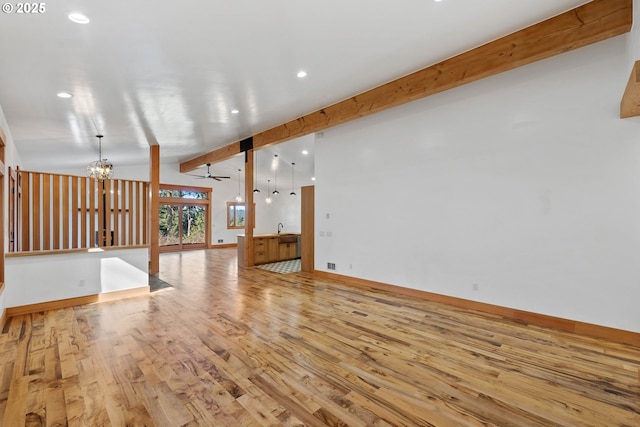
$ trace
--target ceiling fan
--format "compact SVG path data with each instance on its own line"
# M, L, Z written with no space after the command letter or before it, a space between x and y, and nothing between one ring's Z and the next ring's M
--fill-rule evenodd
M228 179L231 177L229 176L217 176L211 175L210 170L211 163L206 163L207 168L207 172L203 175L198 175L188 174L186 175L194 176L201 179L206 179L208 178L213 179L217 181L221 181L223 179Z

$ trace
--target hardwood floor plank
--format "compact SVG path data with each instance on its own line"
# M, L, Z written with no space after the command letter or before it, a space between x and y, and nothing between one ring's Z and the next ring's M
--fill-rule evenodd
M148 296L11 317L0 335L0 425L14 427L42 425L95 426L182 426L251 427L278 426L365 426L388 427L433 426L640 426L640 348L516 322L504 318L394 294L387 290L371 290L304 273L282 274L237 267L233 248L162 254L160 278L173 286Z

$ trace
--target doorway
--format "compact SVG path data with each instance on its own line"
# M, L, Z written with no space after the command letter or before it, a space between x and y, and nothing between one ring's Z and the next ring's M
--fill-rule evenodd
M161 251L172 251L194 249L203 249L209 247L210 233L210 223L209 212L211 188L188 187L161 185L159 211L159 246Z

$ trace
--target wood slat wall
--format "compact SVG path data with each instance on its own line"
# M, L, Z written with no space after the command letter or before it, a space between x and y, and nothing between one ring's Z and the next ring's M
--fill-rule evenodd
M109 246L134 246L149 244L148 213L149 182L139 181L111 180L100 182L84 177L27 171L18 171L22 188L22 192L15 191L11 193L22 199L14 201L20 210L13 225L15 234L21 243L19 252L78 249Z

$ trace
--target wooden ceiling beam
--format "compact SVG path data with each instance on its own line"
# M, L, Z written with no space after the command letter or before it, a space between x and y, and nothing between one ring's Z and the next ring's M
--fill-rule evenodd
M637 116L640 116L640 61L636 61L633 67L626 87L620 105L620 117L625 118Z
M186 161L180 164L180 172L185 173L193 170L202 165L209 163L213 164L230 158L240 153L240 142L238 141L221 148Z
M632 24L632 0L595 0L584 5L441 62L350 98L265 131L253 136L253 148L257 149L316 132L460 86L556 55L629 32ZM232 144L180 164L180 172L187 172L205 163L219 162L240 153L239 143Z

